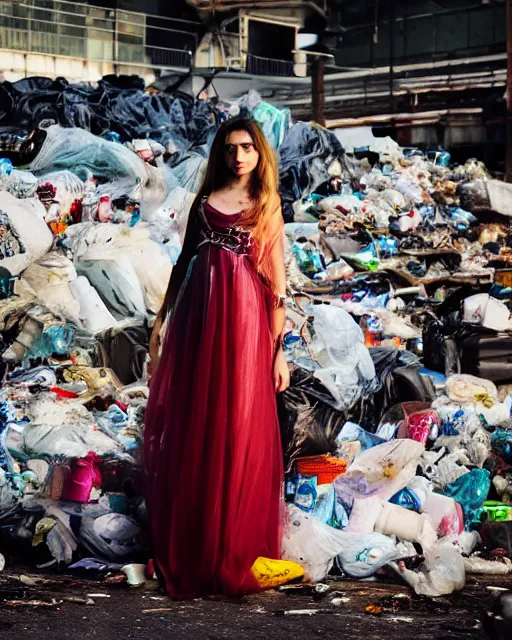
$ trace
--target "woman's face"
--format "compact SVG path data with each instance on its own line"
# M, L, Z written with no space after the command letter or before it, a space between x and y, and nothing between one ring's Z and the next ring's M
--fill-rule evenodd
M257 167L259 160L259 153L256 149L251 135L247 132L243 131L234 131L228 134L226 138L224 154L225 160L227 165L236 176L240 177L252 173Z

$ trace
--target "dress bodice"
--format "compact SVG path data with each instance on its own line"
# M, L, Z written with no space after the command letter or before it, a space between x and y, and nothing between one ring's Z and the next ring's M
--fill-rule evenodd
M211 205L207 201L204 205L204 211L206 216L209 223L212 227L223 228L230 227L237 223L241 216L241 212L232 214L226 214L218 210Z
M233 214L224 214L213 207L203 199L200 211L202 221L200 233L200 241L197 247L199 249L204 246L216 246L230 251L239 255L248 255L251 245L251 230L235 226L242 216L242 212Z

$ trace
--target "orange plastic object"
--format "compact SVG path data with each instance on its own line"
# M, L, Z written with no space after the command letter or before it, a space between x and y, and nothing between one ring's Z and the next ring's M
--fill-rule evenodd
M297 461L298 472L304 476L317 476L317 480L318 484L328 484L334 481L335 478L341 474L345 473L348 465L346 460L327 455L311 456L299 458Z

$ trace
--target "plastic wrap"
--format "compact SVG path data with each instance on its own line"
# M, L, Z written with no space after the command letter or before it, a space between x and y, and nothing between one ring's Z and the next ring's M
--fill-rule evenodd
M325 386L337 401L337 409L349 408L364 394L376 389L377 383L374 366L368 351L364 344L364 339L362 331L349 314L342 309L329 305L320 305L314 308L314 320L313 324L316 335L316 342L310 346L323 368L316 370L315 375Z
M394 569L414 590L417 594L432 597L438 597L450 594L463 588L465 584L466 577L465 562L457 549L449 542L441 541L425 552L425 561L416 572L400 566L395 563L390 563Z
M362 498L374 496L387 500L407 485L414 478L417 466L425 447L421 443L410 440L395 440L368 449L355 459L344 475L338 477L335 481L335 487L337 491L357 497Z

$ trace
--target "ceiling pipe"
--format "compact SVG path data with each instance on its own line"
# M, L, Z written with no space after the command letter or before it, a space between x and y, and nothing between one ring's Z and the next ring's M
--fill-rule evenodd
M394 67L394 72L398 73L418 70L433 69L463 65L468 64L476 64L503 61L507 60L507 54L503 53L469 58L463 58L431 62L415 63L403 65L398 65ZM330 74L326 75L326 83L338 80L389 74L389 66L383 66L370 69L362 69L358 71L354 71Z

